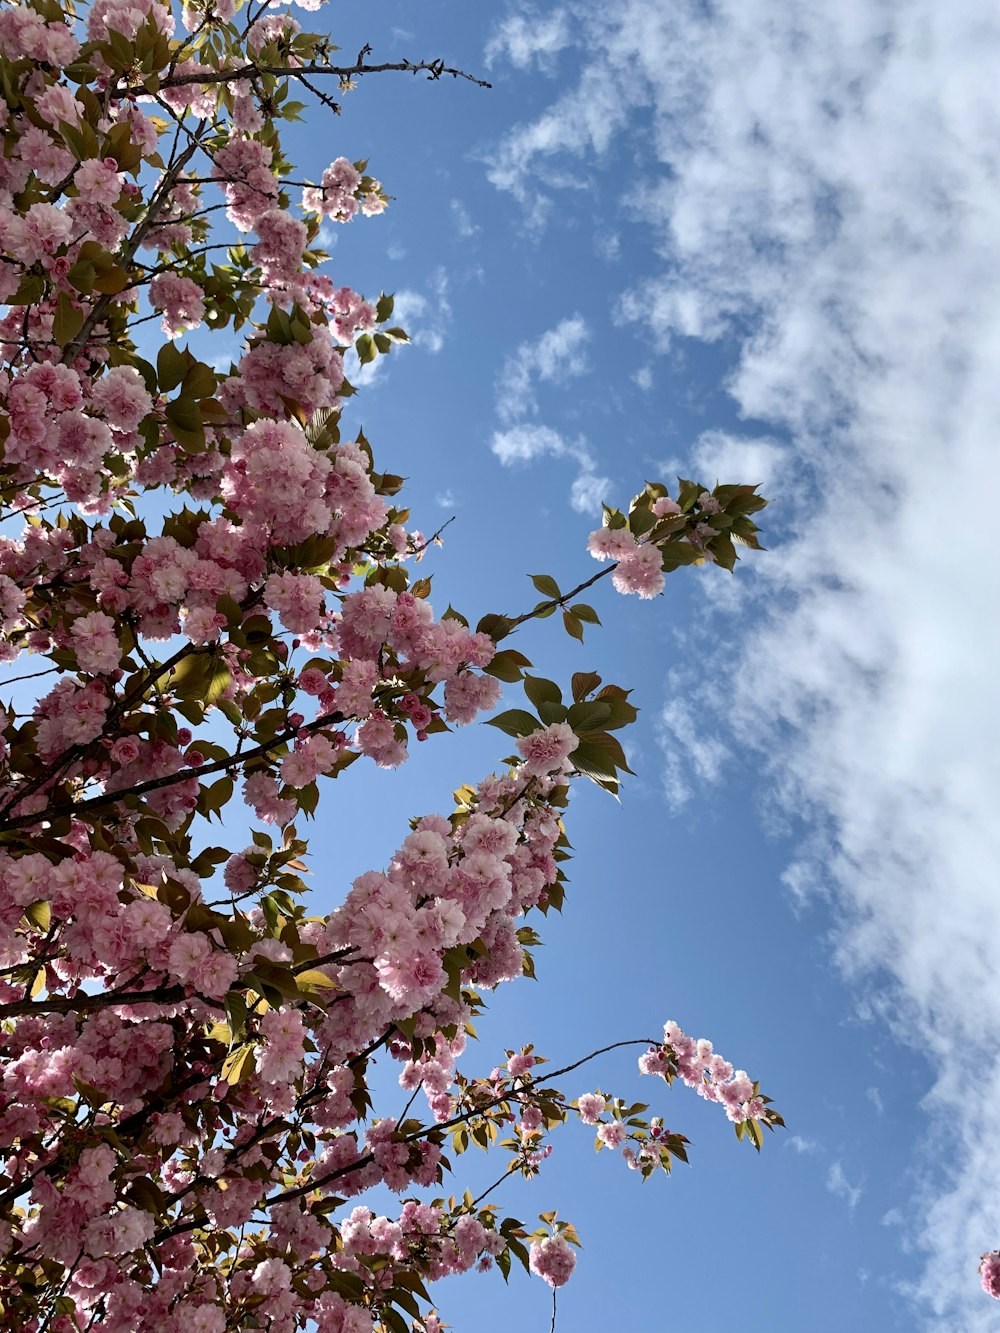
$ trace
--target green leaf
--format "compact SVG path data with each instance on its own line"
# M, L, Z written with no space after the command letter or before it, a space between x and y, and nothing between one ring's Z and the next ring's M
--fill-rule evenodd
M716 563L721 567L729 571L734 569L737 557L733 542L728 533L721 533L708 544L715 557Z
M583 641L584 634L582 625L575 615L569 610L563 610L563 617L564 628L568 634L581 642Z
M66 275L67 279L75 289L85 294L89 294L93 290L96 277L96 269L93 263L85 260L79 260L71 266Z
M671 541L666 543L659 548L663 572L669 572L682 566L695 564L703 558L701 553L693 544L683 541Z
M611 779L617 782L617 772L614 764L600 747L589 741L580 744L572 754L570 760L574 767L582 774L596 780Z
M562 703L561 691L556 683L547 679L525 675L523 685L525 693L531 702L537 707L544 702Z
M546 597L552 599L558 599L562 596L559 586L551 576L544 574L530 576L533 584L536 589Z
M51 910L50 905L47 901L39 900L25 908L24 916L38 931L44 934L49 931L51 924Z
M642 537L656 525L656 518L649 508L641 507L632 511L628 522L631 533L636 537Z
M612 709L610 703L604 701L596 700L576 703L569 709L567 720L570 726L578 733L593 730L601 726L610 718Z
M199 399L213 396L217 386L217 376L210 366L201 362L197 362L187 370L184 376L182 392L184 396Z
M252 1043L245 1043L232 1050L224 1063L220 1072L220 1078L231 1086L239 1083L250 1077L255 1068L254 1047Z
M522 679L524 667L531 665L529 659L516 650L504 650L495 654L494 658L484 670L488 674L500 680L511 683Z
M115 295L124 290L129 284L129 278L127 272L119 266L112 263L105 266L98 265L93 285L95 290L106 295Z
M196 400L185 397L179 397L168 402L164 410L164 415L177 442L188 452L197 452L205 447L205 434L201 413Z
M223 661L205 653L192 653L173 668L170 687L183 697L207 704L214 704L230 683L230 673Z
M197 806L199 813L207 817L214 813L219 814L232 797L234 788L233 779L227 775L199 791Z
M572 697L578 703L601 685L601 677L594 672L579 672L572 675Z
M578 619L586 623L600 625L601 622L597 613L589 604L577 603L569 608Z
M545 725L566 721L568 711L565 705L551 701L544 701L538 705L539 717Z
M373 337L369 333L364 333L357 338L355 346L361 364L364 365L374 361L378 353Z
M295 974L298 986L316 989L340 989L337 983L326 974L319 969L307 969Z
M585 738L588 745L597 747L617 770L632 773L628 765L624 751L619 741L605 732L588 731Z
M53 320L53 336L58 345L63 348L70 344L79 332L83 325L85 317L84 312L73 304L71 299L66 292L60 292L57 306L57 310Z
M488 720L488 724L496 727L508 735L520 737L529 735L540 729L541 724L538 719L524 710L512 709L501 713Z
M171 341L161 347L157 355L157 378L161 392L166 393L170 392L180 384L187 371L188 362L184 354Z
M501 615L493 614L487 614L480 619L477 625L477 632L487 633L496 643L510 632L511 622L509 618Z

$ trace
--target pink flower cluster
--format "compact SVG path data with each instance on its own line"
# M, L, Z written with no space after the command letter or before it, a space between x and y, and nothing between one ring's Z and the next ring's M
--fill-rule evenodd
M595 559L602 561L613 560L617 564L612 573L612 583L619 592L625 594L635 593L644 599L650 599L660 594L665 586L661 558L656 547L650 544L638 542L627 528L606 528L592 532L588 540L588 549Z
M302 197L302 209L342 223L350 221L359 210L366 215L374 215L384 210L385 202L379 182L369 181L369 188L362 190L362 176L360 171L344 157L340 157L323 171L320 185L304 189Z
M531 1243L530 1252L530 1270L545 1281L551 1288L556 1289L566 1284L575 1269L576 1261L575 1253L562 1235L558 1234Z
M687 1086L694 1088L704 1099L722 1104L729 1120L737 1124L749 1119L757 1119L765 1114L765 1105L745 1071L733 1069L731 1064L715 1052L709 1039L691 1039L673 1020L664 1025L664 1042L662 1046L652 1047L639 1060L639 1072L664 1076L678 1074Z
M522 769L525 774L538 777L563 771L572 752L578 747L579 739L567 723L554 723L517 740L517 748L523 759Z
M338 393L344 381L343 360L327 328L313 327L311 341L304 344L279 345L264 339L254 340L238 363L237 373L223 380L219 392L220 400L234 416L242 407L274 417L283 416L285 400L296 401L306 413L339 407Z
M979 1269L983 1291L988 1295L1000 1301L1000 1250L996 1250L983 1255Z
M103 508L100 498L106 455L135 447L137 426L152 409L152 401L138 373L131 367L115 367L105 375L87 384L72 367L44 362L33 364L11 377L0 371L0 404L6 408L10 430L4 445L4 463L16 480L27 483L42 475L61 485L68 498L83 506Z

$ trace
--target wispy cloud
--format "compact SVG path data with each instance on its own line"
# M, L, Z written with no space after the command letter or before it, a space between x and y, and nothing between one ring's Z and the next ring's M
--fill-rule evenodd
M450 205L453 223L459 236L464 239L470 238L478 233L481 229L473 220L466 205L460 199L452 199Z
M611 493L612 481L599 473L597 461L587 442L583 438L569 439L550 427L534 422L523 422L493 433L490 449L504 466L524 465L545 457L564 458L575 462L579 469L570 489L569 500L571 507L581 513L600 513L602 501Z
M498 23L486 48L486 61L491 67L502 60L519 69L537 68L551 73L555 66L555 57L571 43L569 18L565 9L558 8L548 14L541 14L533 6L524 6L520 11L506 16Z
M602 501L611 493L612 481L600 473L597 457L585 437L569 438L552 428L537 421L539 410L537 386L542 383L560 386L587 373L589 366L586 350L592 334L585 320L578 314L563 320L534 341L523 342L505 362L496 382L497 412L504 427L493 434L491 450L504 466L525 465L547 456L572 460L579 469L570 489L569 504L579 513L600 513Z
M403 354L412 347L434 355L440 352L444 346L452 312L449 297L449 281L444 269L437 269L431 275L424 291L407 288L396 291L392 321L394 325L403 328L409 337L409 343L398 344L389 355L380 355L366 365L361 365L353 348L349 349L346 359L347 376L355 387L364 388L381 385L390 371L393 357Z
M791 1134L785 1141L786 1145L792 1149L797 1155L814 1154L819 1150L819 1146L816 1141L805 1136L795 1134Z
M862 1197L863 1189L861 1185L852 1185L847 1178L842 1163L838 1160L831 1165L826 1179L826 1187L830 1193L845 1200L849 1208L853 1211Z
M442 351L452 312L449 297L449 284L447 275L443 269L437 269L431 276L426 293L404 288L396 293L393 320L406 330L414 346L434 354Z
M992 497L1000 492L1000 264L1000 116L994 82L1000 62L1000 15L974 0L804 6L792 0L681 0L666 6L626 0L614 8L579 0L568 6L580 33L579 78L533 120L512 130L493 157L489 174L543 225L556 181L607 156L639 114L652 126L644 197L631 201L652 227L663 261L641 284L644 310L663 351L679 336L722 341L736 355L729 388L741 413L772 423L777 439L751 442L779 508L785 538L730 595L742 609L742 652L721 654L697 707L724 700L729 719L760 739L771 757L771 791L815 830L786 877L798 893L827 892L840 911L839 961L849 975L884 984L880 1011L898 1036L927 1053L935 1084L923 1106L952 1149L944 1170L914 1149L923 1182L910 1237L927 1256L913 1314L919 1327L985 1333L995 1319L975 1288L977 1254L1000 1241L1000 1158L995 1149L995 1111L1000 1092L1000 904L995 867L1000 863L1000 735L994 677L1000 650ZM716 455L735 462L734 437L717 437ZM854 1190L841 1169L829 1187Z
M578 314L565 319L533 341L524 341L506 360L497 382L497 406L502 419L512 422L538 413L536 387L540 382L559 386L586 373L588 369L587 346L592 336L584 318Z

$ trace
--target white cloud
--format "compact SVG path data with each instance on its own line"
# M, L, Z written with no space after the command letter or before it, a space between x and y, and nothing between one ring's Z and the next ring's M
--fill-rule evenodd
M560 386L570 379L584 375L589 367L585 349L592 335L583 317L578 314L561 321L534 341L525 341L507 358L497 383L498 409L502 418L511 421L537 413L538 407L535 386L540 381Z
M844 1198L852 1212L862 1198L863 1188L859 1185L852 1185L845 1174L842 1163L838 1160L830 1166L826 1181L826 1189L835 1196Z
M585 469L580 472L572 484L570 491L570 505L576 511L583 514L591 513L597 515L602 513L602 503L609 499L613 485L612 481L607 477Z
M595 234L594 245L595 250L599 257L608 263L616 263L621 259L622 253L621 235L616 231L608 231L602 229Z
M517 463L528 463L545 456L574 458L586 466L590 458L583 441L569 441L552 428L532 423L525 423L494 434L490 449L504 466L510 466Z
M560 386L587 373L589 365L585 349L591 338L590 330L582 316L578 314L563 320L536 340L523 342L506 360L496 383L497 411L506 428L494 433L490 448L504 466L527 464L546 456L573 460L580 468L570 488L569 503L576 512L598 514L613 485L609 478L599 474L596 456L585 438L568 439L556 430L533 420L539 411L535 385L543 382Z
M654 229L663 265L642 282L643 306L663 349L677 336L732 340L738 354L729 387L742 413L771 423L790 443L753 442L788 537L733 586L745 612L735 661L716 663L715 690L738 727L751 728L771 757L772 789L816 830L785 879L803 896L818 885L840 909L839 963L860 980L890 979L878 1005L881 1020L928 1055L935 1084L923 1107L951 1147L943 1169L915 1143L914 1162L925 1175L909 1235L926 1256L913 1317L924 1328L983 1333L996 1321L974 1278L979 1253L1000 1243L1000 1157L995 1148L995 1108L1000 1098L1000 894L996 880L1000 858L1000 732L994 680L1000 653L993 497L1000 493L1000 263L1000 112L995 85L1000 59L1000 15L977 0L903 0L803 6L794 0L683 0L661 5L625 0L614 9L580 0L571 11L587 32L576 83L535 119L510 133L492 159L491 178L543 221L555 179L604 160L639 111L650 123L656 153L638 209ZM709 771L718 757L707 740L695 767ZM735 462L728 440L714 440L719 464Z
M653 386L653 373L651 365L646 365L641 367L633 374L632 379L643 392L647 392L651 390Z
M547 456L572 460L580 468L570 488L569 501L572 508L580 513L600 514L602 503L611 493L613 482L596 471L596 460L584 439L568 439L548 426L530 422L516 425L494 433L490 449L505 467L528 464Z
M729 749L720 738L708 732L678 680L677 689L671 691L660 712L657 727L657 736L664 758L663 781L664 795L672 809L679 810L692 796L691 774L706 789L714 789L721 781L731 755Z
M873 1086L866 1089L866 1095L875 1108L876 1112L880 1115L884 1114L884 1104L879 1089Z
M569 20L565 10L560 8L547 15L542 15L532 8L527 8L522 12L507 15L497 26L487 45L485 53L487 64L491 66L505 59L517 69L527 69L535 66L548 73L554 69L554 58L571 43Z
M427 294L410 289L403 289L395 294L393 321L407 332L414 347L436 354L442 350L452 313L448 291L448 278L443 269L437 269L431 276Z
M243 351L242 347L234 343L228 351L215 351L212 355L209 362L217 374L228 375L232 365L239 363Z
M452 199L450 206L454 225L459 236L464 239L470 238L478 233L482 229L472 219L468 209L460 199Z
M771 438L751 437L720 430L710 430L702 433L695 443L690 461L709 487L722 479L738 476L751 484L761 485L765 495L770 493L772 487L780 487L786 498L790 472L788 447Z
M401 354L410 346L435 355L442 350L452 311L448 291L448 278L443 269L437 269L431 275L426 293L406 288L395 292L392 324L404 329L410 339L409 343L397 344L389 355L380 355L366 365L361 365L353 348L349 349L345 359L348 378L356 388L370 388L383 382L391 367L392 358Z
M808 1154L814 1154L819 1150L819 1146L816 1141L804 1136L796 1134L791 1134L785 1141L786 1145L799 1155Z

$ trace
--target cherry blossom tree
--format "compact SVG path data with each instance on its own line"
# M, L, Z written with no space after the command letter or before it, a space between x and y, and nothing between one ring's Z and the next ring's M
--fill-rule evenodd
M475 1018L499 984L530 974L540 918L563 905L570 787L584 779L614 793L628 764L616 733L636 718L627 690L582 671L562 691L511 644L521 624L554 616L578 640L599 616L580 594L606 576L620 593L655 599L667 574L689 564L734 568L737 544L757 548L754 516L765 503L750 485L647 484L626 511L608 507L589 548L603 566L566 591L548 574L533 577L541 600L517 614L435 615L420 561L430 543L410 527L398 476L378 471L367 438L348 429L346 352L366 364L406 340L386 295L371 302L326 274L319 227L378 216L388 199L365 163L338 156L315 182L301 179L284 155L279 131L309 106L319 116L369 73L469 77L438 62L336 65L334 46L273 5L195 0L179 14L157 0L95 0L78 12L57 0L25 0L0 10L3 153L0 157L0 505L0 651L7 699L0 711L0 1073L0 1309L4 1326L53 1333L222 1333L223 1329L439 1330L431 1283L450 1273L519 1263L557 1289L573 1272L575 1230L551 1212L533 1229L448 1182L471 1144L502 1157L500 1179L539 1172L552 1131L575 1119L644 1177L686 1158L687 1138L608 1092L568 1097L563 1083L599 1051L554 1070L528 1045L479 1074L462 1069ZM306 830L321 797L356 761L393 769L411 749L489 713L514 750L442 813L416 813L388 864L357 877L329 915L310 913ZM754 1080L671 1022L657 1038L639 1040L641 1072L713 1100L754 1148L780 1119ZM184 336L200 327L243 331L239 360L221 371L194 355ZM377 1053L398 1062L407 1111L390 1117L374 1105L369 1066ZM362 1200L378 1184L401 1196L393 1216L376 1215ZM253 827L246 846L221 846L233 809ZM525 700L496 713L505 684Z

